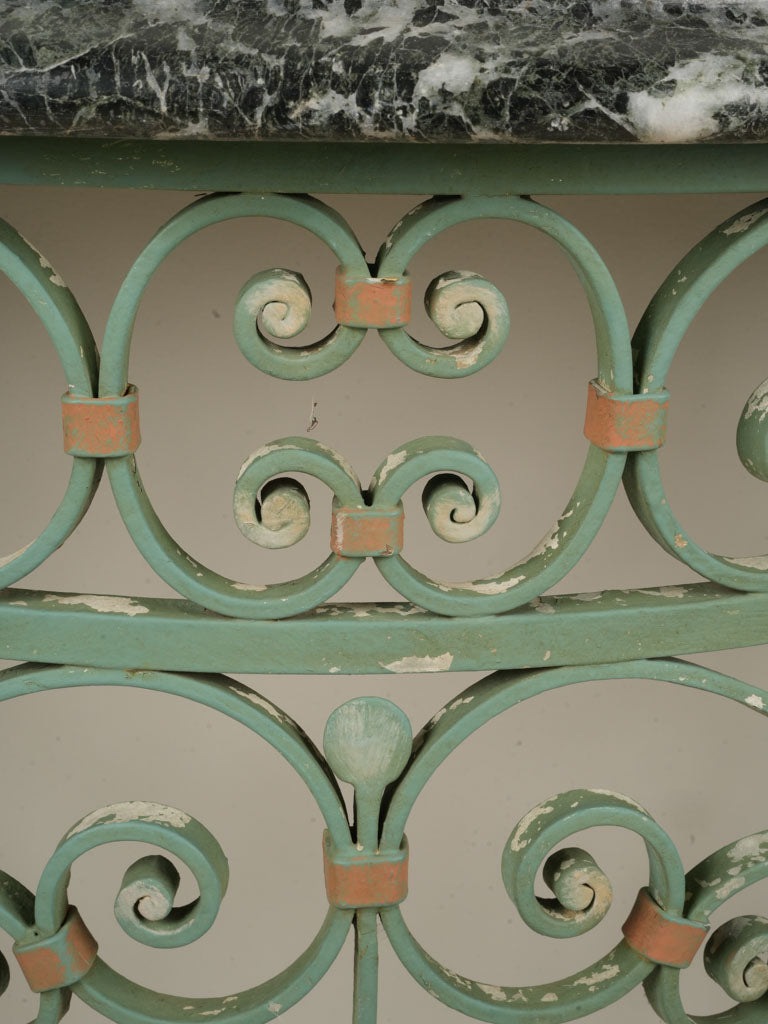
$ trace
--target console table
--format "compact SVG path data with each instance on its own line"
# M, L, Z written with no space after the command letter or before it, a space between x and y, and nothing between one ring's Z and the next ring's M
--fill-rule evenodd
M29 303L50 337L68 384L61 403L64 450L72 457L70 483L44 531L0 564L0 655L16 664L0 673L0 699L79 686L131 687L174 695L240 723L284 757L313 794L322 823L305 868L324 874L328 912L311 945L284 971L250 989L197 999L156 993L118 973L99 956L98 937L69 897L70 869L86 852L117 841L147 843L147 853L127 869L114 906L117 919L130 938L161 950L193 944L213 925L229 883L228 861L217 838L186 809L136 799L81 811L36 879L0 874L0 922L31 991L39 994L38 1024L55 1024L81 1001L118 1024L258 1024L288 1013L321 980L354 929L353 1020L377 1021L379 923L407 972L437 1000L468 1017L505 1024L556 1024L596 1014L642 985L653 1013L669 1024L764 1024L768 1017L768 920L756 913L709 922L732 897L768 876L768 830L755 799L754 830L691 865L675 837L631 796L604 789L566 789L526 811L509 833L501 858L502 884L523 921L538 934L569 939L600 925L612 905L611 883L591 855L571 840L577 832L609 824L639 835L647 847L648 880L604 955L575 974L531 985L471 979L432 957L407 926L408 816L424 786L461 743L496 717L533 697L593 679L655 680L716 695L768 715L768 691L680 657L768 643L768 555L718 555L698 543L673 508L658 462L674 400L664 386L681 340L712 292L768 241L768 199L742 209L701 239L660 284L631 338L622 298L600 253L576 227L547 205L546 196L764 191L768 182L768 5L764 2L492 2L488 0L133 0L116 3L7 0L0 8L0 184L184 190L196 194L140 251L116 295L100 347L82 309L50 261L7 220L0 221L0 269ZM540 231L568 257L585 292L595 329L595 373L583 382L587 455L575 489L535 549L489 577L444 582L405 559L404 494L418 485L430 529L448 544L475 540L492 528L501 507L501 485L492 465L467 440L438 434L416 438L384 452L367 487L342 451L327 446L314 416L300 435L262 440L232 481L234 521L247 540L269 550L295 546L311 526L307 477L327 487L329 550L321 565L288 582L231 578L184 550L159 516L141 479L140 389L129 365L134 325L144 294L170 254L207 227L242 218L267 218L298 226L327 246L336 269L333 330L319 341L311 332L312 295L301 273L261 268L241 287L233 308L234 338L251 370L284 381L309 381L342 367L373 331L402 365L428 377L454 380L492 371L516 317L496 283L469 270L447 271L431 282L423 301L446 344L432 347L414 336L411 263L425 244L458 224L511 221ZM329 712L321 751L287 712L230 674L400 675L459 671L489 673L440 707L416 736L398 704L379 696L357 696ZM116 512L149 567L179 595L171 598L38 591L23 583L77 528L100 486L111 486ZM662 549L701 579L684 585L554 596L551 592L585 555L623 485L639 521ZM430 195L391 229L372 264L345 218L311 193ZM735 432L738 457L751 476L768 482L768 380L755 380ZM679 989L684 970L700 959L734 1006L710 1016L689 1016ZM351 603L333 600L369 558L392 590L392 601ZM195 878L200 894L178 906L179 862ZM349 816L340 783L354 787L354 813ZM0 956L0 990L15 976Z

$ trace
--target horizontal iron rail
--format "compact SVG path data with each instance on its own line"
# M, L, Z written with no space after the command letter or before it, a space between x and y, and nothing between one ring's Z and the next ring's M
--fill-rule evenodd
M369 674L471 671L584 664L688 654L768 643L768 593L742 593L709 582L679 586L544 597L507 614L464 618L448 618L401 603L323 605L310 613L279 621L227 618L180 599L56 594L13 587L0 592L0 656L10 660L76 664L107 668L239 673L303 674Z
M761 192L768 188L768 143L664 145L624 144L434 144L386 142L313 142L170 140L115 140L9 136L0 139L0 183L209 191L262 191L369 194L467 194L480 195L529 194L609 194L616 195Z

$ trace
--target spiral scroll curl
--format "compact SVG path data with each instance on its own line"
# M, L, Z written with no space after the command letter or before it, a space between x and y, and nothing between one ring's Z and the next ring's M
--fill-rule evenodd
M701 923L734 892L768 875L768 832L733 843L684 876L679 854L664 830L632 799L604 790L575 790L546 801L525 815L509 838L502 860L503 882L525 921L538 932L563 938L584 933L602 920L610 902L610 884L588 853L567 846L568 836L584 828L614 823L643 837L648 851L651 893L670 914ZM573 976L544 985L519 987L478 982L440 964L413 937L398 906L381 910L383 925L401 962L417 981L443 1002L466 1015L501 1024L553 1024L583 1017L617 1001L642 982L655 1011L669 1024L701 1024L732 1021L736 1024L762 1024L765 1014L765 995L714 1018L688 1018L679 1001L679 969L655 966L622 941L599 962ZM614 664L495 673L468 688L436 713L416 737L410 763L387 797L381 843L389 849L400 841L411 809L429 778L462 741L497 715L541 693L589 680L627 678L653 680L719 694L753 711L768 715L768 702L745 683L674 658ZM752 953L763 948L761 934L742 932L756 943L739 955L748 960L750 993L755 995L762 980L762 968ZM533 891L537 868L544 863L544 878L556 899L541 898Z
M236 300L234 316L234 335L239 347L251 364L269 375L287 380L301 380L314 378L331 371L344 363L355 352L366 330L338 324L324 339L309 345L297 347L282 346L270 340L267 335L282 339L293 339L309 325L313 297L304 278L296 272L276 268L255 275L243 286Z
M154 854L141 858L126 871L116 901L116 914L123 928L137 940L155 947L181 946L201 935L212 922L227 885L228 871L223 852L210 832L184 812L161 804L133 801L93 811L69 830L44 869L36 896L0 872L0 927L21 942L56 932L66 912L70 867L81 854L103 843L125 840L147 841L181 859L197 879L200 897L186 907L172 907L179 875L167 857ZM69 1004L70 991L107 1018L122 1024L177 1024L180 1020L215 1019L226 1024L251 1024L273 1020L277 1013L296 1003L314 987L341 951L352 920L352 912L331 907L310 946L283 972L251 989L221 997L192 998L155 993L120 975L98 957L86 975L69 988L43 993L36 1024L57 1024ZM220 676L151 672L125 672L74 667L21 665L0 673L0 702L32 692L96 685L138 687L188 698L238 721L270 743L294 768L313 794L336 847L346 852L355 850L342 797L325 761L308 738L285 712L245 685Z
M91 330L73 295L48 261L37 249L5 221L0 220L0 270L16 287L28 302L51 338L65 375L68 393L88 397L95 395L98 372L98 354ZM89 507L101 478L103 464L101 459L74 458L67 488L51 520L39 536L19 550L0 558L0 589L17 582L38 566L65 541L77 526Z
M643 315L633 338L638 390L651 395L664 390L671 363L690 324L708 298L728 276L752 255L768 244L768 199L764 199L730 218L709 234L682 259L662 284ZM707 551L696 542L674 515L663 484L657 451L643 451L630 455L624 476L625 488L636 513L652 537L668 552L709 580L738 590L751 591L768 591L768 555L726 556ZM737 429L737 448L744 467L758 479L768 480L768 383L764 381L753 392L745 404Z
M668 1024L756 1024L764 1020L768 1007L768 967L764 961L768 948L768 921L759 917L738 917L719 927L710 938L705 951L704 962L708 974L737 1003L727 1011L709 1016L688 1015L683 1006L680 991L679 971L661 966L645 982L646 994L656 1013ZM687 895L685 913L693 922L708 923L712 915L734 895L768 877L768 832L760 832L743 838L724 847L707 858L689 872L686 881Z
M484 368L498 356L506 343L510 327L509 309L504 296L491 282L470 271L451 271L437 277L429 284L425 296L425 308L430 319L445 337L458 342L442 349L421 344L402 328L380 328L379 333L393 354L410 368L425 374L446 378L467 376Z

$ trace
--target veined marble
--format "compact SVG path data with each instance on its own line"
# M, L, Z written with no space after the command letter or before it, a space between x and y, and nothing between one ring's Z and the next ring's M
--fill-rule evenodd
M159 0L0 0L0 133L128 138L165 138L577 142L679 142L768 140L768 0L747 2L623 0Z

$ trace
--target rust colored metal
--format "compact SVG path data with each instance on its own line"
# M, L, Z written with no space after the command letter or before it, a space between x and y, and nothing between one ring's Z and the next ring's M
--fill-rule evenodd
M589 383L584 435L595 445L607 451L639 451L659 448L665 442L669 396L667 392L658 392L652 395L615 395L605 389L594 379Z
M331 534L331 547L334 552L344 557L364 558L368 556L377 557L384 557L392 555L400 551L403 545L403 510L401 506L391 509L335 507L333 512Z
M338 266L336 274L336 283L334 309L337 321L341 324L354 327L383 328L405 326L410 322L411 312L412 284L408 275L390 278L361 277L345 272L344 268Z
M408 894L408 844L405 838L400 849L393 853L361 853L357 855L341 854L334 850L329 833L325 831L323 838L324 871L327 896L331 905L344 909L391 906L402 902Z
M76 908L71 905L61 929L54 935L36 942L14 945L14 953L32 992L43 992L74 984L87 974L95 962L98 950L97 942L88 930Z
M70 455L83 457L118 457L135 452L141 442L139 422L138 389L131 384L124 396L109 398L93 398L65 394L62 398L64 449Z
M639 893L634 907L621 929L629 945L642 956L655 963L678 968L684 968L690 965L708 933L708 926L667 914L654 900L647 888L642 888Z

